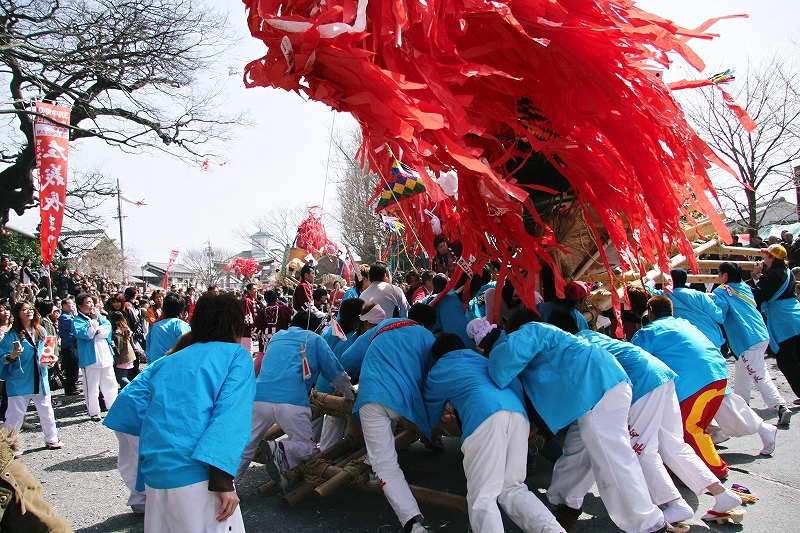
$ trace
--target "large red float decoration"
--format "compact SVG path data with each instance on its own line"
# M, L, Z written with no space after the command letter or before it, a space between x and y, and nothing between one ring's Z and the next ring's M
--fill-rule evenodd
M494 258L502 265L500 277L510 276L526 303L533 307L532 283L540 261L553 265L549 252L559 247L541 215L554 214L551 199L567 192L574 200L572 209L584 210L596 244L608 240L615 246L620 266L627 270L643 258L667 270L671 247L693 258L680 222L696 211L712 217L716 229L725 239L729 235L715 209L718 202L707 172L713 162L731 172L690 127L666 85L648 66L670 64L666 52L677 52L701 71L703 63L685 43L691 38L712 38L706 31L711 22L693 31L639 9L629 0L371 0L245 0L251 34L268 45L268 54L246 66L245 85L284 88L353 115L361 125L364 141L358 155L388 183L395 157L420 174L426 191L399 201L395 212L432 253L433 230L426 209L438 216L444 234L463 243L464 257L477 256L477 267ZM457 194L448 195L427 171L436 176L455 170L458 178ZM606 266L605 245L598 248Z

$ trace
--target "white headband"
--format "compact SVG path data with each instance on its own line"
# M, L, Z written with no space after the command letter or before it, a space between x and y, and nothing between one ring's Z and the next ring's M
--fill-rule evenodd
M382 307L376 305L366 313L359 316L360 320L373 324L377 324L386 319L386 314Z

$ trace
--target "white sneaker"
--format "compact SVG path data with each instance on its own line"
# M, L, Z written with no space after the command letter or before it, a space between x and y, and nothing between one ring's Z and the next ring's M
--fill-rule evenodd
M761 455L767 456L772 454L775 450L777 431L778 430L777 426L766 424L762 422L762 423L758 430L758 433L762 441L763 446L759 453Z
M268 474L272 480L280 484L281 488L285 494L289 487L290 483L287 477L283 474L286 463L285 453L280 442L273 441L267 441L261 444L262 452L264 453L266 460L265 466Z

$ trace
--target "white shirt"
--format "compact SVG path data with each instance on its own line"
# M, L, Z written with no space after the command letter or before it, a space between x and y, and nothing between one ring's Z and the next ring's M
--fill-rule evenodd
M402 290L398 287L386 282L373 282L361 293L360 297L365 303L374 302L383 309L386 314L386 318L393 318L395 309L399 309L399 316L405 319L408 315L408 311L410 307Z
M96 362L87 367L100 368L110 367L113 366L114 361L108 341L108 336L110 332L107 326L101 326L97 320L90 319L87 332L89 336L93 338L96 357Z

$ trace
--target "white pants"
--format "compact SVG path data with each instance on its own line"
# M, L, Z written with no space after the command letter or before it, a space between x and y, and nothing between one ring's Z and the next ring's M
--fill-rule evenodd
M632 447L637 456L653 502L659 506L682 497L667 471L664 464L694 492L699 495L709 486L718 482L716 477L701 460L695 452L683 439L683 424L678 400L675 392L674 381L670 380L639 399L630 407L629 424Z
M345 437L347 428L347 419L329 415L325 415L323 421L321 434L319 442L319 448L323 451L340 442Z
M240 506L237 507L233 515L224 522L216 522L221 503L217 493L208 490L208 480L173 489L156 489L146 486L146 509L144 519L144 533L245 533Z
M652 503L643 473L635 454L632 450L628 428L628 417L632 393L629 385L623 382L608 391L596 405L568 428L562 457L555 464L547 499L554 505L565 504L574 509L581 509L585 495L597 479L598 491L611 519L619 528L628 533L651 532L663 526L665 522L662 512Z
M100 416L100 409L98 396L100 391L102 391L106 408L110 409L118 394L118 384L114 372L113 367L96 367L88 366L83 368L84 376L86 383L84 389L85 400L87 405L87 409L90 416Z
M46 443L54 443L59 442L51 400L51 395L41 392L38 394L33 394L8 397L8 405L5 416L4 427L13 433L18 433L22 425L30 400L32 399L38 414L44 437Z
M118 459L117 463L119 471L124 483L130 492L130 496L127 502L127 506L140 506L145 504L145 493L136 490L136 485L138 470L139 437L132 435L115 431L115 434L118 440Z
M311 408L307 407L285 404L255 401L253 405L252 428L249 444L244 450L242 458L235 480L237 483L248 467L254 456L266 431L276 423L286 432L287 439L281 441L283 446L287 461L287 470L295 467L312 456L316 449L316 444L313 439L311 424Z
M384 494L395 512L402 526L416 516L421 515L418 505L398 464L393 431L393 427L402 416L379 403L372 402L364 405L359 409L359 413L369 461L373 470L380 480Z
M723 433L731 437L740 437L756 433L763 423L763 419L751 409L741 397L734 393L730 393L725 395L719 409L714 418Z
M524 483L527 473L527 459L529 424L524 414L503 410L488 417L462 444L464 470L467 478L467 497L470 526L475 533L501 533L505 531L498 504L514 522L526 533L563 533L564 529L559 525L552 514Z
M734 392L749 403L752 387L754 382L768 408L774 408L786 402L775 385L766 366L764 357L770 340L765 340L743 352L735 363Z

